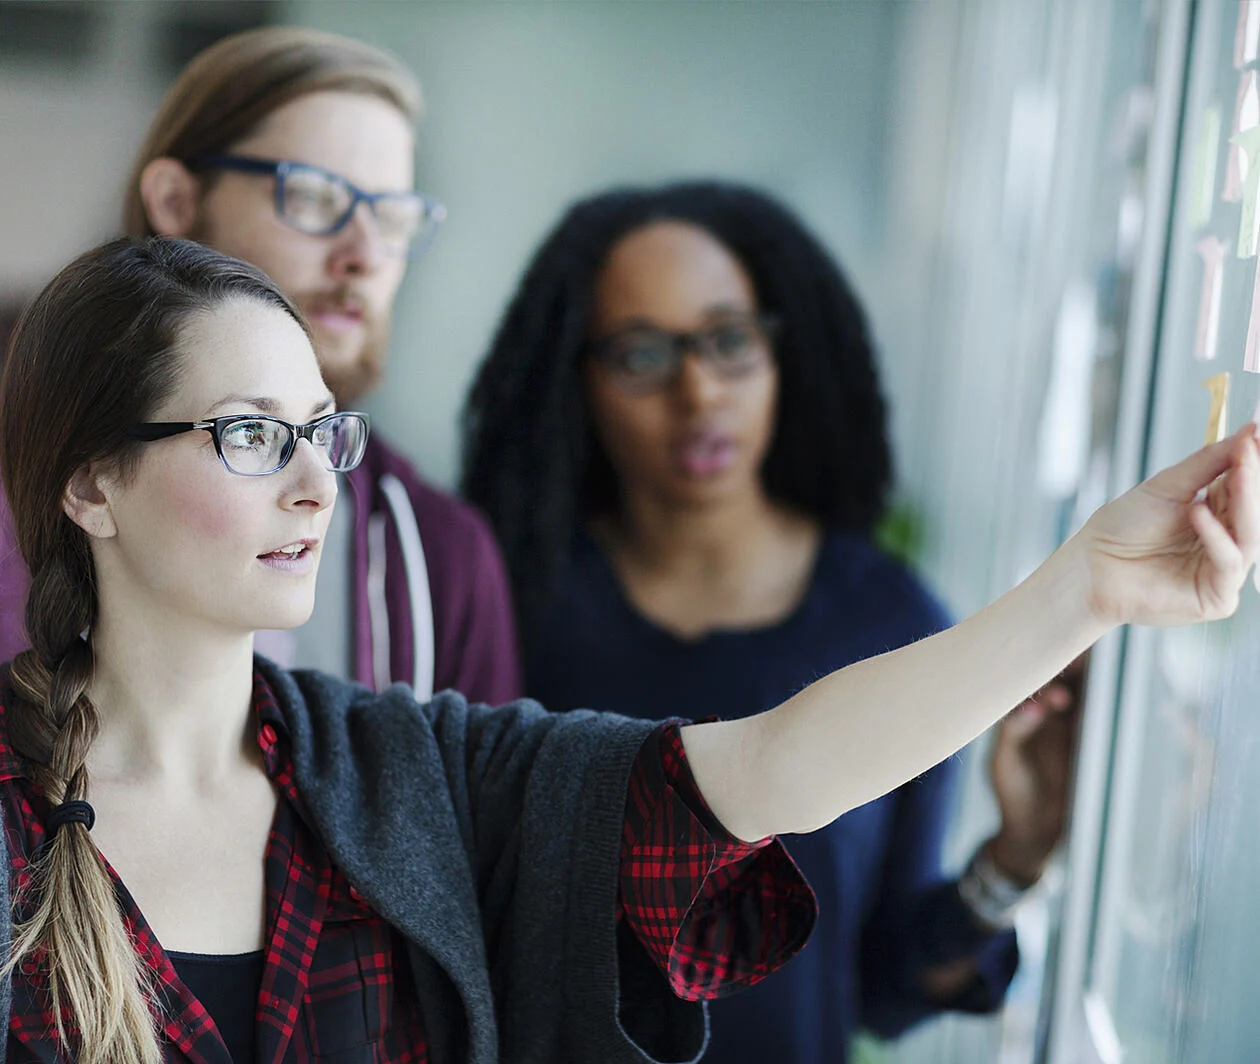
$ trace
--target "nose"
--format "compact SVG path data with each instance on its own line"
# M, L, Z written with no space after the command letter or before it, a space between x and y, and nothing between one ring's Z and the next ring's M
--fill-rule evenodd
M287 464L280 474L287 477L284 494L283 506L296 509L305 508L318 512L332 505L338 494L336 475L326 467L323 457L308 439L299 439Z
M329 263L330 272L339 279L364 276L373 273L384 261L388 253L380 234L377 222L368 203L359 201L346 225L334 235L335 242L330 254Z
M719 375L694 348L690 348L683 354L672 390L676 401L689 410L703 409L722 401L726 391L726 385Z

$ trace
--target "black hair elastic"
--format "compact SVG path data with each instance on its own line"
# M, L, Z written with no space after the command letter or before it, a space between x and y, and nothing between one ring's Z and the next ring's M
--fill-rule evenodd
M61 826L68 823L81 823L90 831L94 825L95 819L95 813L93 808L86 800L71 800L55 806L50 812L46 821L46 829L49 840Z

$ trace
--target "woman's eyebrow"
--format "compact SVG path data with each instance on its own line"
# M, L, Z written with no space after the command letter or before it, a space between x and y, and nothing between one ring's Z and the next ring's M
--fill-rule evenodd
M280 404L275 399L264 396L250 396L240 393L230 393L211 405L208 410L213 411L225 406L248 406L264 413L275 415L280 408Z
M283 407L277 399L266 396L251 396L240 393L233 393L223 397L209 407L207 411L212 412L226 406L250 407L262 413L278 416ZM322 399L316 402L312 409L312 416L317 415L335 406L335 397L330 393Z

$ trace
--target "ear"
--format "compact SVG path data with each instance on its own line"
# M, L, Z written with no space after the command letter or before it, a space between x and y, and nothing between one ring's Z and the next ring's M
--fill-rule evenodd
M139 187L140 195L150 225L159 236L187 237L194 227L197 220L200 197L200 185L197 178L177 159L162 157L150 161L141 172Z
M75 473L67 484L63 494L62 507L68 517L91 537L99 539L113 538L118 532L103 484L103 479L99 471L92 466L83 466Z

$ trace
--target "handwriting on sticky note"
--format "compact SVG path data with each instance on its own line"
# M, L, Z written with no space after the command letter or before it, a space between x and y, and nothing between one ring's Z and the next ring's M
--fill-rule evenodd
M1226 434L1228 397L1230 377L1229 372L1222 372L1207 379L1204 384L1210 391L1210 407L1205 442L1210 444L1221 441Z

